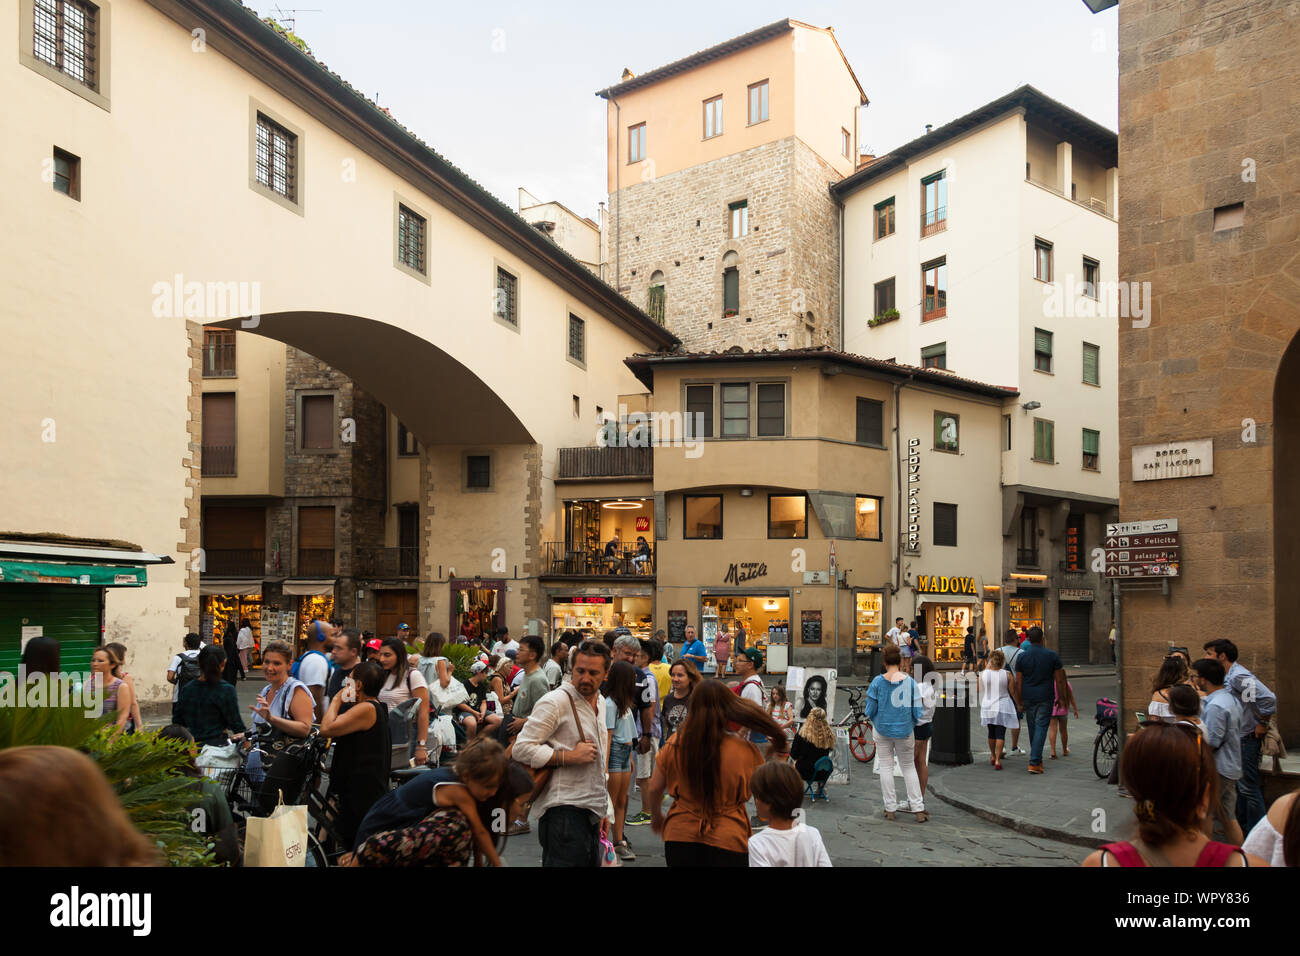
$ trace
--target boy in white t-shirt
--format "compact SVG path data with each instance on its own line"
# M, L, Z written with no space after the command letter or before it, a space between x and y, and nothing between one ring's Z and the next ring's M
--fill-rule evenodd
M750 784L759 817L769 822L767 828L748 839L749 867L832 867L819 831L803 822L800 810L805 784L794 767L786 761L768 761L753 771Z

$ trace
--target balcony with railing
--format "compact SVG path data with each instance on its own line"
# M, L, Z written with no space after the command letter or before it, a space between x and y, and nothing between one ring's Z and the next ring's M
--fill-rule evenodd
M206 549L202 551L203 560L201 572L207 575L227 577L260 577L265 574L265 548L233 549Z
M651 479L653 475L653 449L647 441L644 445L632 446L623 446L560 448L558 460L558 479L595 478L640 478Z
M418 578L419 568L419 547L383 547L358 549L356 573L360 576L370 578Z
M946 230L946 205L935 208L929 209L922 213L920 226L921 239Z
M201 452L201 475L208 477L232 477L236 475L236 448L235 444L223 445L215 445L203 444Z
M308 577L331 577L335 575L335 549L300 549L298 553L297 574Z
M1037 548L1017 548L1017 566L1024 568L1039 568L1039 552Z
M653 578L655 571L655 557L653 544L648 554L641 555L635 548L624 549L608 556L603 548L587 549L561 542L543 542L543 552L542 575L554 577L614 577Z

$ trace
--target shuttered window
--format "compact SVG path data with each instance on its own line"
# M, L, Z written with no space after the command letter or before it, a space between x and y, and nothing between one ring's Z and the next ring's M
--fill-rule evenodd
M957 546L957 515L958 505L935 502L933 506L933 542L935 546Z
M1082 375L1084 384L1099 385L1099 346L1084 342L1083 346L1082 361Z
M202 399L202 474L209 476L234 476L236 460L236 405L234 393L205 393Z
M299 547L306 549L333 549L335 542L334 523L336 510L331 506L325 507L299 507Z
M60 644L60 672L90 674L90 659L101 638L101 618L100 607L103 589L96 587L35 585L7 583L0 586L0 672L17 673L21 655L21 635L24 627L40 627L42 636L55 638Z
M700 438L712 438L714 433L714 416L713 385L691 385L686 387L686 399L688 418L686 429L689 436Z
M757 386L758 409L757 436L782 436L785 432L785 386L781 384L761 384Z
M1033 459L1040 461L1054 463L1054 422L1040 419L1034 419L1034 450Z
M859 397L857 401L856 420L856 442L877 445L883 445L883 402Z
M259 549L265 547L266 508L211 507L203 509L203 545L205 549Z
M1091 470L1097 470L1099 459L1099 431L1085 428L1082 432L1082 467Z
M301 399L301 420L299 430L302 449L332 449L334 445L334 395L308 395Z
M1036 328L1034 332L1034 366L1036 370L1050 373L1053 369L1053 332Z

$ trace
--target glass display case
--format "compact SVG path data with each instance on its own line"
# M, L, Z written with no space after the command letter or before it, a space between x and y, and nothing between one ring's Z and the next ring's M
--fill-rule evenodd
M880 645L883 635L883 592L857 592L855 596L855 653L867 654L873 646Z

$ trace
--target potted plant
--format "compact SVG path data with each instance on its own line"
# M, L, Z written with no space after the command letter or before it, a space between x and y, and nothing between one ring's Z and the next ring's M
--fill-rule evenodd
M890 308L869 320L868 325L873 328L885 323L896 320L901 316L897 308Z

